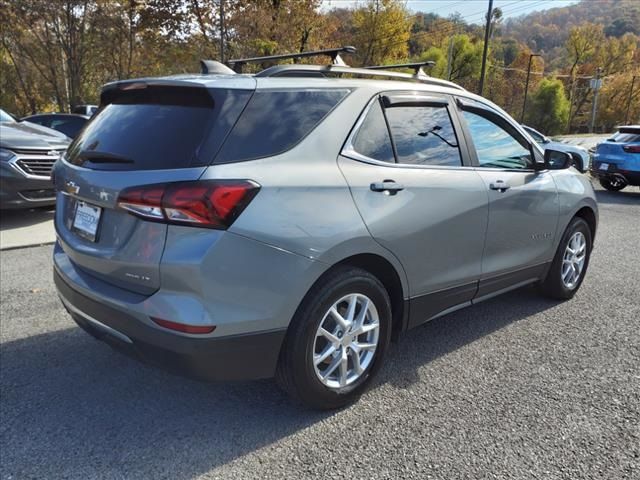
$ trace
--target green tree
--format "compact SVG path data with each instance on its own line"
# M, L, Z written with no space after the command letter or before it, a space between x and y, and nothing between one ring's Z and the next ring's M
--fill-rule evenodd
M428 74L434 77L441 78L445 78L447 73L447 60L446 51L443 51L443 49L435 46L430 46L419 58L420 61L432 61L436 64L428 70Z
M358 50L359 59L363 65L383 64L403 59L408 56L408 41L410 36L411 22L403 2L396 0L369 0L364 6L356 9L353 15L353 21L355 33L354 43Z
M563 83L560 80L553 78L543 79L527 106L526 119L527 124L532 126L548 135L558 134L562 132L566 124L569 113L569 101L566 97Z
M473 42L469 35L464 34L453 37L453 45L451 55L451 64L449 80L456 82L468 80L478 77L481 68L482 50L482 42Z

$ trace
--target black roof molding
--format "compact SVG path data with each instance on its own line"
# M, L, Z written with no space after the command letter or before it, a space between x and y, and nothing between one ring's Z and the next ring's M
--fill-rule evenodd
M230 60L226 63L236 72L241 74L242 68L248 63L260 63L270 61L305 58L319 56L327 56L331 58L333 65L347 66L340 56L341 53L345 53L352 54L356 52L356 48L352 46L343 46L343 47L295 53L266 56L235 59Z

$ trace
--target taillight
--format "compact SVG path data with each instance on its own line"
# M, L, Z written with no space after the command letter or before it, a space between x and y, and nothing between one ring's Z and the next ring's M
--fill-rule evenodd
M623 150L628 153L640 153L640 145L625 145L624 147L623 145Z
M246 207L261 188L257 183L249 180L204 180L196 181L161 184L127 188L120 193L117 206L143 218L172 224L187 225L219 229L227 229Z

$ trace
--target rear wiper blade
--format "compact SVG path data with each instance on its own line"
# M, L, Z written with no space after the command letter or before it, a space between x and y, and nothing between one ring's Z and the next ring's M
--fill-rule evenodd
M111 153L106 152L92 151L84 151L79 153L79 156L81 159L95 163L134 163L134 160L123 156Z

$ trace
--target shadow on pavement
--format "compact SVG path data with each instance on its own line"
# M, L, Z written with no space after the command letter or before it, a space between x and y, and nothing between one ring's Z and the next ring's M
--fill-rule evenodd
M602 190L596 190L596 195L598 203L609 204L632 205L640 205L640 187L626 187L625 189L619 192L610 192Z
M17 478L29 477L32 472L23 470L35 462L53 472L65 473L65 477L94 477L94 465L114 477L131 478L149 477L192 478L290 435L339 412L317 413L293 405L272 381L222 384L204 384L173 376L138 363L113 351L75 327L13 341L2 345L2 418L0 429L4 454L3 469ZM524 289L433 321L412 331L393 346L373 390L388 382L398 388L406 388L419 379L417 368L484 336L556 304L542 299L531 289ZM65 465L58 465L57 451L76 452L73 456L65 455Z
M55 211L53 207L49 209L32 209L0 210L0 231L3 231L32 226L39 223L54 220Z

